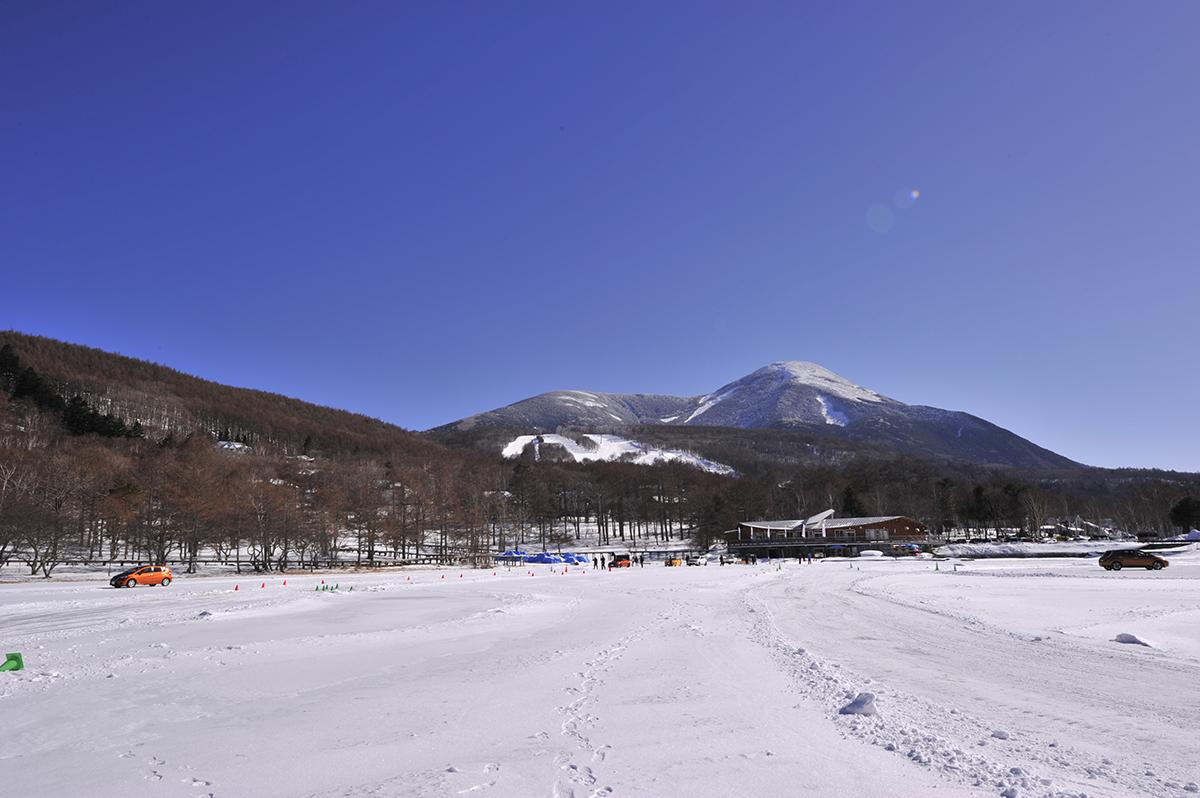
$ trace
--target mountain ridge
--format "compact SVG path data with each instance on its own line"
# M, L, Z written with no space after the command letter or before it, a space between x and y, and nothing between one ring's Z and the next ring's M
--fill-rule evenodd
M922 405L909 405L852 382L820 365L806 360L776 361L701 396L685 397L657 394L599 392L576 390L548 392L432 429L430 433L461 432L488 427L549 433L563 428L601 432L647 425L727 427L737 429L801 429L835 438L856 440L923 456L948 457L974 463L1031 468L1075 468L1083 465L1040 446L1012 432L972 414Z

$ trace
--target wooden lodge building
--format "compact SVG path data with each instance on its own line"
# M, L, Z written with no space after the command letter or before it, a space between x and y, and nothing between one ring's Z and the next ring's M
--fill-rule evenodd
M928 541L926 528L916 520L905 516L892 516L831 519L824 513L807 520L755 521L740 522L736 530L725 533L727 547L731 554L771 558L807 557L813 554L824 556L852 556L868 548L890 554L897 550L909 550Z

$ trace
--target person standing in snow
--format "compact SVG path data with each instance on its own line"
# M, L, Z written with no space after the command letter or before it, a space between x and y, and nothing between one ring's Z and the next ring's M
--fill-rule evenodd
M598 569L599 565L599 561L598 560L594 555L592 559L593 565L593 570Z

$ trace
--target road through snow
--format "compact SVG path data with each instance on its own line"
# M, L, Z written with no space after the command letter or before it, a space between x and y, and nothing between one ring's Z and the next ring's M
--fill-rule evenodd
M1046 590L1108 589L1061 564L1014 567L1012 574L1060 573L1060 579L933 573L931 563L883 563L859 565L649 568L614 573L546 568L474 572L438 571L327 576L338 592L313 592L321 577L255 578L184 578L168 589L110 590L95 582L0 585L0 649L24 651L28 669L0 679L0 774L12 794L77 795L105 792L162 796L431 795L528 796L680 795L948 796L971 795L1187 795L1197 769L1186 749L1198 702L1194 685L1200 662L1172 622L1177 606L1200 608L1200 576L1180 567L1171 578L1123 580L1099 617L1083 612L1054 634L1014 628L1011 591L1038 590L1035 601L1060 599ZM1149 648L1104 641L1109 619L1136 634L1143 618L1167 644ZM836 710L861 690L877 693L878 717L840 716ZM1157 694L1147 677L1173 693L1167 702L1138 704L1137 695Z

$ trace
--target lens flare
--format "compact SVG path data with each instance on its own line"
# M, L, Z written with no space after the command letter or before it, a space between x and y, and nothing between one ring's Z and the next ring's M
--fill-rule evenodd
M912 207L922 194L918 189L899 189L894 194L892 198L892 204L899 209L907 209Z

